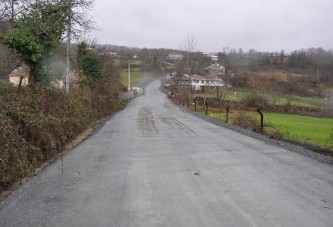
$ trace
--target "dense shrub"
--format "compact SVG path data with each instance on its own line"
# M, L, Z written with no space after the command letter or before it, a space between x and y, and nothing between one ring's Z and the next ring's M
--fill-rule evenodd
M121 107L121 103L118 97L118 86L104 81L97 84L93 90L86 87L75 89L69 94L57 89L48 87L40 87L32 89L25 88L21 90L21 94L17 94L17 88L9 85L0 85L0 191L4 190L16 180L33 173L34 168L39 164L60 152L67 143L97 120L116 111Z
M270 105L268 100L265 96L257 94L258 93L253 92L243 98L242 101L241 101L244 106L250 108L268 109L270 109Z
M245 111L238 111L232 118L232 122L237 125L241 127L249 129L256 132L260 132L260 125L259 125L256 117L253 113Z

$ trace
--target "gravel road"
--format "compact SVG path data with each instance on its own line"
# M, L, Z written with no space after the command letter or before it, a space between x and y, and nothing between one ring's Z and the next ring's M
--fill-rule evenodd
M0 226L173 226L305 226L333 226L333 167L269 142L254 138L215 124L192 115L171 103L159 90L160 82L156 80L145 87L145 94L132 101L127 108L115 115L91 136L64 157L64 175L61 174L61 162L57 161L9 196L0 202Z

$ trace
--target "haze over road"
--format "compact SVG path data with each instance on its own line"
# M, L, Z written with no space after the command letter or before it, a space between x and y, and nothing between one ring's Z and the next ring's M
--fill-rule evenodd
M192 226L333 226L333 167L301 155L213 124L198 118L180 109L170 102L159 90L160 82L155 80L146 87L144 96L138 97L89 138L64 157L64 175L61 175L61 162L56 162L15 192L0 202L0 226Z

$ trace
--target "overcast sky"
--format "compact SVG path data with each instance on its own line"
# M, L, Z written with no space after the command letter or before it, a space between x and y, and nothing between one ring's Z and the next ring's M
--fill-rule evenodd
M251 48L260 51L279 51L284 50L288 52L293 50L314 47L321 47L325 49L333 49L333 0L95 0L94 9L91 13L99 30L92 33L90 38L95 38L99 44L109 44L136 47L180 49L184 44L188 35L193 35L197 41L197 50L211 52L222 51L224 46L236 49L242 48L245 52Z

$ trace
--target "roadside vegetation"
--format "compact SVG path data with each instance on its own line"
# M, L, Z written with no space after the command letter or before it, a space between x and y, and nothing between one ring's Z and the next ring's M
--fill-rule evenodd
M0 145L1 149L0 156L0 191L5 189L17 180L34 174L34 170L38 165L60 153L64 148L64 146L84 130L93 125L97 120L109 115L122 108L123 103L118 98L118 89L117 85L104 83L101 81L92 89L88 87L82 87L74 90L67 94L61 90L50 87L37 87L33 89L23 88L18 95L17 87L5 85L0 85Z
M69 19L75 19L75 8L69 13L67 1L5 1L0 4L2 15L0 15L1 25L7 25L1 27L0 40L1 58L15 59L15 65L10 61L2 61L0 69L2 75L6 76L14 69L21 65L25 65L28 69L28 86L16 86L6 83L0 83L0 193L8 188L15 182L27 176L32 176L35 172L35 168L63 151L66 144L72 140L86 129L93 126L96 121L121 109L127 101L119 100L119 91L126 90L122 84L119 77L121 69L112 58L97 54L93 45L83 42L71 45L71 82L69 92L65 92L64 87L55 83L64 77L65 69L65 49L62 40ZM74 1L74 7L88 7L93 1ZM15 3L13 10L7 12L16 14L6 14L6 9ZM82 24L89 26L89 22L80 17ZM22 6L22 10L16 12Z

